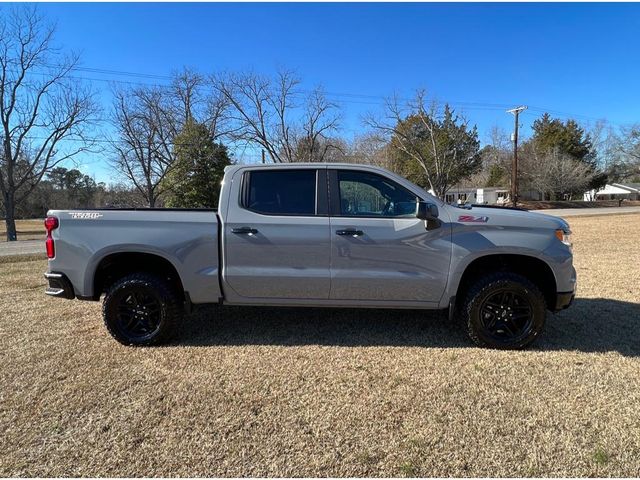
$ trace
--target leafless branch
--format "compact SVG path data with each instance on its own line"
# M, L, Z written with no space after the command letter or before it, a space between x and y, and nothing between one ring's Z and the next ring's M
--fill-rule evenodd
M16 8L0 19L0 140L2 144L2 153L0 157L0 190L7 217L7 238L14 241L16 237L14 215L16 203L25 199L39 183L45 174L61 162L70 159L92 147L92 142L87 138L86 129L97 110L91 91L71 79L68 74L78 63L78 55L62 55L53 44L54 28L46 24L35 7Z
M274 79L250 73L239 73L219 75L212 78L212 85L229 107L229 131L233 141L244 142L261 147L275 163L301 161L317 161L326 157L327 152L333 147L329 141L331 134L337 130L339 119L338 108L336 104L329 102L321 89L315 89L305 98L298 90L299 80L291 71L280 71Z

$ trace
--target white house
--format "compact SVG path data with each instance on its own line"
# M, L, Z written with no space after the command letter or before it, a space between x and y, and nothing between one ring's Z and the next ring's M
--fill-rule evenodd
M509 190L502 187L485 187L481 188L467 187L453 187L445 196L445 202L449 204L476 204L499 205L506 203L508 200ZM428 191L433 194L433 191Z
M505 188L499 187L487 187L485 188L478 188L476 195L476 202L474 202L478 204L497 205L501 205L507 203L509 195L509 190Z
M586 192L583 197L584 201L601 200L620 200L624 199L633 200L640 200L640 183L611 183L613 184L608 184L602 189L597 191L593 190Z

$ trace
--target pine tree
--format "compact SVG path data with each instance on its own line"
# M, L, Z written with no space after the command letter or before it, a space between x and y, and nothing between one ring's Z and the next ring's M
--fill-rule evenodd
M165 203L167 207L192 208L213 208L217 206L221 183L225 167L231 164L227 149L225 146L214 141L205 125L189 119L180 134L175 137L174 143L175 163L164 181L168 191Z
M590 164L595 158L595 151L590 136L579 126L575 120L570 119L564 122L558 119L553 119L547 112L542 117L534 121L532 128L534 133L532 139L538 151L546 153L557 149L559 154L566 154L577 160Z
M479 141L476 126L471 127L446 104L441 116L436 112L417 112L398 122L390 143L396 154L396 164L401 173L419 185L434 191L437 196L444 197L445 193L458 182L469 177L481 169L482 161L479 151Z
M575 120L570 119L564 122L558 119L554 119L546 112L542 117L533 122L532 128L534 133L531 142L538 155L565 155L584 164L587 168L590 179L587 185L586 189L600 189L606 184L608 179L607 175L598 169L596 150L590 137L578 124ZM570 192L578 195L584 192Z

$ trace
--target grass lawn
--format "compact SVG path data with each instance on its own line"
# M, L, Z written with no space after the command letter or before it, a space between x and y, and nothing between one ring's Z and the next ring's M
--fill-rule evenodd
M44 219L30 219L26 220L16 220L16 228L18 236L18 240L33 240L42 239L44 240L45 236ZM6 224L3 218L0 221L0 241L5 242L6 240Z
M548 319L546 333L532 348L521 352L490 351L473 347L458 327L438 316L417 311L232 308L208 308L187 320L178 340L170 346L146 349L125 348L110 338L102 326L98 303L52 299L43 295L45 260L1 260L0 274L0 476L574 476L640 476L640 246L640 214L572 219L580 295L572 308Z

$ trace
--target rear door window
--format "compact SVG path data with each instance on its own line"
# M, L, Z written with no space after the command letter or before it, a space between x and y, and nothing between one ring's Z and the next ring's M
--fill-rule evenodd
M311 216L316 214L316 169L287 170L256 170L245 173L245 180L243 206L252 211L263 214L272 215L294 215Z

